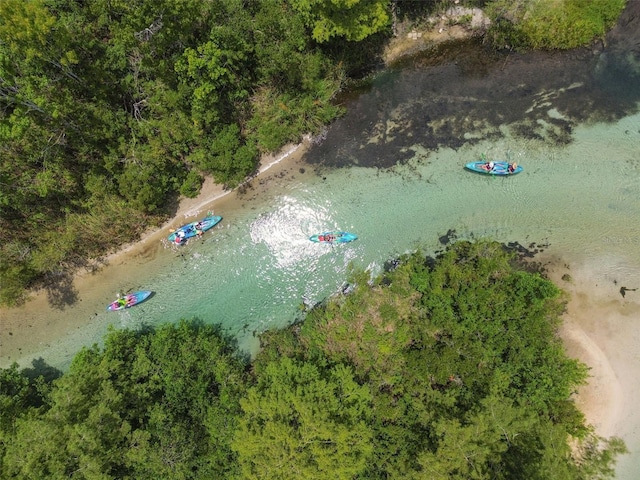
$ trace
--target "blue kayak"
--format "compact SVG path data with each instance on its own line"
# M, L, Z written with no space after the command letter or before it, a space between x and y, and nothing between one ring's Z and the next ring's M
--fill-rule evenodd
M152 293L151 291L139 291L126 295L118 299L107 306L107 311L116 311L126 309L138 304L142 302L148 298Z
M485 161L478 161L465 164L465 168L475 172L491 175L505 176L517 174L523 171L522 167L514 163L511 164L505 161L493 161L493 168L489 168L489 162ZM510 165L516 167L510 169Z
M199 220L182 226L171 233L168 237L169 241L177 245L185 244L188 239L202 234L216 225L222 220L222 216L209 216Z
M347 243L355 240L358 238L357 235L352 233L339 231L331 231L313 235L309 238L312 242L321 243Z

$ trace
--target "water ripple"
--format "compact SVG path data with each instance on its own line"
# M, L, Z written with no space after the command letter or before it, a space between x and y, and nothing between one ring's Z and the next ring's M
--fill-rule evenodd
M280 204L274 209L259 216L250 226L250 236L253 243L265 245L275 260L275 264L280 268L286 268L294 265L304 259L314 255L317 251L308 239L310 235L322 229L322 225L329 223L331 205L326 203L321 207L314 205L307 205L292 197L286 196L281 199Z

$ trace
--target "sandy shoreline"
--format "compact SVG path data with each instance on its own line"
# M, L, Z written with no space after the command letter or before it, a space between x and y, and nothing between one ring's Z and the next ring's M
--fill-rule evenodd
M621 295L618 282L605 280L590 267L582 265L566 265L559 259L552 259L547 267L547 276L569 295L562 326L559 333L568 355L581 361L590 369L586 385L579 387L574 398L578 407L585 415L587 423L594 427L595 432L602 437L636 438L635 426L637 415L635 399L639 398L640 390L636 379L638 342L636 328L640 315L640 295ZM629 444L627 440L627 446L632 453L637 450L638 445ZM562 278L567 274L571 278Z
M264 156L261 160L257 174L249 179L242 185L234 189L225 190L221 184L216 184L211 177L206 177L198 196L192 199L186 198L181 199L174 217L157 229L152 230L143 235L141 239L131 244L126 245L107 256L106 263L110 264L118 261L129 254L144 248L147 243L164 237L169 229L178 227L205 213L213 208L217 202L240 192L243 186L261 180L268 174L276 174L300 162L309 145L309 138L298 144L285 146L277 153ZM77 272L76 279L83 277L90 272Z
M310 139L305 139L300 144L287 146L277 153L263 157L257 174L240 187L232 190L225 190L210 178L206 179L199 195L192 199L185 198L180 201L175 216L159 228L148 231L136 242L127 245L108 255L100 262L102 267L92 270L83 270L76 272L66 294L69 298L65 304L53 305L48 291L42 290L33 293L24 305L14 308L0 308L0 368L5 368L15 361L19 362L54 344L74 330L84 328L91 324L95 310L91 305L107 304L118 292L139 287L132 275L132 270L144 270L144 266L158 257L169 257L164 244L169 231L210 212L222 215L224 224L229 213L263 194L275 185L292 180L303 169L310 172L313 168L305 164L302 158L309 146ZM60 312L73 309L77 318L63 321L55 320L60 317Z

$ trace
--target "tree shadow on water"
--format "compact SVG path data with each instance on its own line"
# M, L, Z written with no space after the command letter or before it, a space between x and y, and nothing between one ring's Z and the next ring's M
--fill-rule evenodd
M40 377L48 384L64 375L62 371L46 363L47 362L42 357L32 360L32 367L23 369L21 373L31 381L33 381Z
M78 300L78 292L73 284L73 275L69 273L61 273L52 278L48 278L44 288L46 292L49 305L54 308L61 310L76 303Z
M629 2L618 23L603 43L565 51L533 51L529 52L499 51L490 48L479 38L448 42L406 57L371 81L368 89L349 100L346 113L328 129L325 140L311 149L304 158L308 163L333 168L356 166L390 168L415 158L414 145L432 153L444 147L456 150L483 142L510 138L561 149L574 141L573 131L578 125L600 122L615 122L640 110L640 2ZM630 136L640 133L629 131Z

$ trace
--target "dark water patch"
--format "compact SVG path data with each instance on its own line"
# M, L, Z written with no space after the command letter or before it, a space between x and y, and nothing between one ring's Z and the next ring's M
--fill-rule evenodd
M395 270L399 266L401 265L402 261L401 259L396 257L396 258L389 259L383 263L383 271L387 273L387 272L391 272Z
M523 139L532 140L544 141L545 137L541 134L539 130L539 125L535 121L529 120L525 120L513 123L510 127L512 133L516 136Z
M602 77L608 81L603 83L616 87L621 86L620 92L635 95L640 88L640 81L629 84L623 80L629 76L640 78L640 1L628 1L616 25L606 36L607 47L603 61L607 68L602 68Z
M622 297L624 298L626 294L626 292L631 291L635 291L638 289L636 288L629 288L622 286L619 291Z
M637 112L640 99L640 73L633 69L634 48L640 49L640 17L628 20L626 29L635 30L625 36L617 35L604 47L563 52L498 53L485 47L480 39L445 44L409 59L405 59L372 80L367 91L360 90L354 100L347 102L347 113L328 130L325 141L311 149L306 159L311 163L335 167L346 166L389 167L412 158L415 152L408 146L419 145L431 153L442 147L457 149L483 141L501 139L505 125L513 136L554 146L570 144L574 127L580 123L611 122ZM620 48L617 42L623 41L626 47Z
M32 360L31 365L33 366L22 369L21 373L30 380L34 381L39 378L42 377L45 383L49 384L63 375L62 371L50 365L41 357Z
M439 243L442 245L446 245L452 242L455 242L458 238L456 231L453 229L449 229L446 234L443 235L439 237Z
M78 292L74 285L74 278L70 271L58 271L48 276L44 283L44 289L47 295L47 299L50 306L55 309L62 310L73 305L79 301Z
M545 252L543 251L551 245L549 243L541 244L537 244L533 242L526 247L518 242L507 242L503 244L506 250L515 253L514 263L516 267L530 273L538 273L544 276L546 276L547 269L544 263L535 259L537 254Z
M506 251L515 252L519 258L534 258L537 252L539 254L539 250L537 249L535 244L532 244L527 247L524 246L518 242L508 242L504 244Z
M517 242L509 242L504 245L505 249L517 253L513 263L514 266L519 269L531 273L538 273L543 274L545 271L544 266L541 262L533 260L536 254Z

